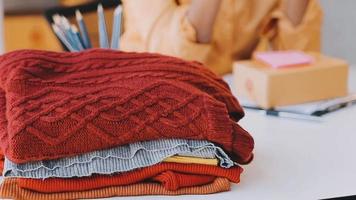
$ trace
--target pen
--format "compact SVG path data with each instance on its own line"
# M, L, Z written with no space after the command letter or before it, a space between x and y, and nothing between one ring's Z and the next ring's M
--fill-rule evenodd
M115 9L114 14L114 20L112 32L111 44L111 48L114 49L119 49L120 45L121 26L122 16L122 6L120 5Z
M342 99L338 104L332 105L326 108L327 113L328 112L332 112L342 108L350 106L356 104L356 94L352 95L348 97Z
M97 9L98 17L98 23L99 35L99 39L100 47L103 48L109 48L109 43L107 34L105 18L103 8L101 4L99 4Z
M83 41L83 44L85 49L90 48L92 47L91 43L86 26L82 15L80 11L78 10L76 10L76 18L80 31Z
M263 110L262 112L269 116L273 116L277 117L293 119L304 120L311 121L320 122L322 121L320 117L308 115L295 113L286 112L273 110Z

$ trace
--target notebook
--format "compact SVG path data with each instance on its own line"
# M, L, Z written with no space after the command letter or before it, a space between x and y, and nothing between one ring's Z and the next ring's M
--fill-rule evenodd
M332 99L307 103L287 106L279 106L274 108L275 111L286 112L306 115L319 116L338 110L342 108L347 107L352 105L356 105L356 91L355 93L351 93L345 97L341 97ZM239 100L241 104L244 108L251 109L264 110L254 103L245 98L239 97Z
M254 55L254 59L255 59L264 63L273 68L281 68L300 65L304 65L309 64L313 62L313 57L310 56L300 51L272 51L270 52L256 52Z

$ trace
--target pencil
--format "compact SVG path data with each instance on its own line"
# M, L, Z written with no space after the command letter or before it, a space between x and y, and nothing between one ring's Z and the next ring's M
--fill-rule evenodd
M75 36L71 29L71 26L68 20L68 19L63 16L61 16L61 23L63 24L64 30L63 30L68 41L69 41L73 48L79 51L80 49L78 45L75 40Z
M71 30L73 34L75 42L79 48L79 50L84 50L84 46L83 46L81 37L76 26L75 25L71 25Z
M52 16L52 18L54 22L55 26L56 25L60 32L62 32L64 35L65 37L65 30L64 25L63 25L61 16L58 14L56 14Z
M98 23L99 35L99 39L100 47L103 48L109 48L109 44L107 32L105 18L103 8L101 4L99 4L97 9L98 17Z
M61 18L59 14L54 14L52 17L53 20L56 25L59 26L61 25Z
M76 18L83 41L84 48L90 48L92 47L91 43L86 26L85 22L84 21L83 17L80 11L78 10L76 10Z
M56 24L52 24L52 26L53 30L58 37L69 50L73 52L74 51L78 51L76 50L75 50L64 35L62 31L60 29Z
M114 49L119 49L120 45L121 26L122 16L122 6L120 5L115 9L114 14L114 20L112 32L111 44L111 48Z

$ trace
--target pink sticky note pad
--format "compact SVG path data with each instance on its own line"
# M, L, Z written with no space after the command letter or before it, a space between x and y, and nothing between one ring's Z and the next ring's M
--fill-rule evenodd
M270 52L257 52L254 54L254 58L274 68L279 68L288 67L292 66L309 64L313 62L313 57L306 54L300 51L272 51Z

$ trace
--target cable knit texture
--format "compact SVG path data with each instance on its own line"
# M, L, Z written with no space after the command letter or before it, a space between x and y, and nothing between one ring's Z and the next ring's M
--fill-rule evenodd
M237 100L233 97L227 84L201 64L194 62L187 62L177 58L147 53L127 53L118 51L99 49L94 49L77 53L62 53L33 50L21 50L2 55L0 60L0 145L7 158L16 163L61 158L80 154L135 142L167 138L195 139L208 140L214 142L222 146L238 163L246 163L252 159L253 141L252 137L236 123L244 114Z

